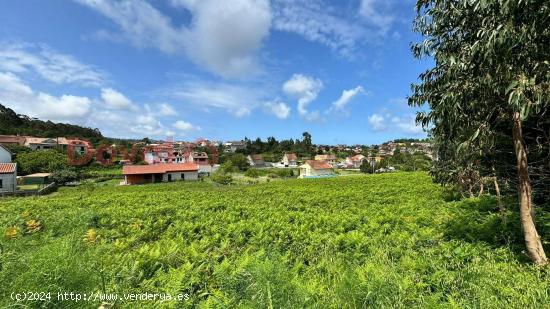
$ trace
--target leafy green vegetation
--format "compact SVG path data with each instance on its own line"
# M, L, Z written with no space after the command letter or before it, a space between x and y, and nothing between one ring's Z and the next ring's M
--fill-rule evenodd
M58 291L123 293L128 292L150 292L189 293L190 299L178 305L182 307L319 308L381 307L403 308L420 307L528 308L550 303L550 278L547 270L530 265L525 255L517 212L508 211L504 216L498 212L495 201L488 197L449 202L445 192L424 173L396 173L392 174L349 176L315 180L291 180L244 186L217 186L207 182L154 184L142 186L116 187L112 184L89 184L75 188L62 188L50 196L4 199L0 201L0 223L4 236L1 241L0 306L10 305L9 293L15 291ZM51 303L24 303L33 307L98 307L100 303L59 303L52 299ZM117 308L154 307L152 302L119 302ZM540 231L544 239L549 239L550 225ZM175 302L166 302L156 307L175 307Z
M68 167L68 163L67 156L61 152L54 150L46 150L44 151L38 151L19 153L16 159L16 162L18 165L19 174L28 174L46 172L44 173L52 172L64 169Z
M532 210L536 205L550 205L550 137L547 133L550 129L550 51L548 47L550 40L550 1L504 1L500 0L460 1L417 0L415 30L423 36L421 42L413 45L412 50L416 58L434 57L433 67L420 74L420 83L413 85L409 105L419 107L430 107L417 115L417 120L429 129L439 153L432 174L437 182L453 186L463 192L473 196L475 192L483 193L489 183L504 195L518 197L526 249L534 264L542 265L549 264L538 231L540 223Z

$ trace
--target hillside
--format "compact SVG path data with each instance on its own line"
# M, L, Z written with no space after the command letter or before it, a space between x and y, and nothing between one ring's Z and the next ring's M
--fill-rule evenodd
M27 135L41 137L47 137L66 136L84 138L88 139L92 141L97 141L103 138L101 132L97 129L92 129L70 124L56 123L49 121L45 121L34 119L24 115L20 115L11 109L0 104L0 135Z
M182 306L269 308L434 307L528 308L550 303L550 279L545 271L531 266L522 252L523 246L517 215L510 212L504 224L491 198L448 201L441 188L423 173L397 173L393 174L342 177L320 180L289 180L256 185L221 187L208 183L174 183L129 187L116 187L114 183L60 189L58 193L45 197L6 199L0 200L0 226L6 233L2 241L0 306L9 304L9 293L13 291L58 291L124 293L133 292L188 294L190 298ZM129 301L117 301L122 308L135 308L137 303ZM101 301L91 301L78 306L97 308ZM153 302L141 302L139 307L153 307ZM176 302L165 302L160 307L173 307ZM62 304L53 299L47 308ZM63 303L64 306L76 307L76 303Z

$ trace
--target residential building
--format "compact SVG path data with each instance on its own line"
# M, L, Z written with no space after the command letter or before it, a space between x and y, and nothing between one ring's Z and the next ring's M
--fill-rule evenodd
M23 146L25 143L25 137L21 136L7 135L0 135L0 144L3 145L18 145Z
M229 141L225 143L224 144L224 152L230 153L234 153L239 150L243 150L246 149L246 142L242 141Z
M191 152L188 154L188 158L186 162L191 163L193 163L201 165L206 165L209 163L208 159L208 154L205 152Z
M337 163L337 159L335 155L333 154L325 154L323 155L316 155L315 158L316 161L320 161L325 162L333 166Z
M169 143L163 144L153 144L145 146L143 151L144 155L144 161L151 165L161 163L173 163L173 158L174 150L173 145Z
M1 144L0 145L0 163L11 163L12 161L12 154L6 147Z
M58 142L56 138L51 138L29 137L25 137L25 139L24 146L25 146L33 150L49 150L54 149L58 146Z
M165 164L143 165L128 165L123 167L123 174L125 178L123 184L129 185L162 182L167 182L183 180L198 180L199 165L192 163L182 163L178 164L174 163L167 163Z
M17 163L0 163L0 193L14 193L17 189L17 184L16 180L17 178Z
M293 153L287 153L283 155L282 162L285 167L296 167L297 165L297 156Z
M346 165L351 168L360 168L361 165L366 158L364 155L359 154L351 157L346 158Z
M266 165L266 164L262 156L262 155L257 154L255 155L248 155L247 159L250 166L253 167L265 167Z
M312 160L308 160L303 163L305 164L300 165L300 174L299 178L317 178L330 177L335 176L333 168L330 164L323 161Z

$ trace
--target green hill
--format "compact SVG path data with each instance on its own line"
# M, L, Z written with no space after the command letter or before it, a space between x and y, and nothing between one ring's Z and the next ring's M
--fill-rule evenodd
M112 183L65 188L49 196L0 200L0 225L5 234L1 248L0 305L11 305L10 293L16 291L51 291L117 293L154 293L189 294L189 299L178 304L182 307L247 308L388 308L433 307L472 308L536 308L550 303L550 279L547 271L530 266L523 252L522 236L516 213L510 212L504 222L491 198L448 201L440 186L433 184L425 173L397 173L393 174L339 177L331 179L278 181L257 185L220 187L207 182L159 184L118 188ZM99 307L100 300L78 303L53 299L49 302L23 302L32 307ZM125 308L173 308L177 302L125 301L119 299L115 304Z
M49 121L44 121L17 114L15 111L0 104L0 135L27 135L41 137L50 137L63 136L85 138L95 142L104 138L98 129L87 128L75 125L60 123L56 123Z

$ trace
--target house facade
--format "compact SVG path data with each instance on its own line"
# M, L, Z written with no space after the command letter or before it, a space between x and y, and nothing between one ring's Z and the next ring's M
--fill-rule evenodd
M246 149L246 142L242 141L229 141L225 143L224 144L224 152L230 153L234 153L239 150L243 150Z
M23 146L25 142L25 137L21 136L7 135L0 135L0 145L18 145Z
M297 165L297 156L293 153L287 153L283 155L282 162L285 167L296 167Z
M193 163L201 165L205 165L209 163L208 160L208 154L205 152L190 152L188 158L187 162L189 163Z
M333 166L337 163L337 159L335 155L333 154L325 154L323 155L316 155L315 157L315 161L320 161L325 162Z
M12 161L12 153L4 146L0 144L0 163L11 163Z
M305 164L300 165L300 174L299 178L320 178L331 177L335 176L334 170L331 165L325 162L316 160L308 160L303 163Z
M361 165L366 158L364 155L359 154L351 157L346 158L346 166L350 167L351 168L360 168Z
M197 164L189 163L183 163L179 164L173 163L165 163L167 164L143 165L128 165L123 167L124 182L122 183L127 185L153 183L179 181L185 180L186 181L194 181L198 180L198 175L199 167Z
M265 167L266 165L262 155L257 155L257 154L255 155L248 155L247 159L250 166L253 167Z
M17 167L16 163L0 163L0 193L14 193L17 189L17 181L16 183L17 175Z

